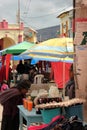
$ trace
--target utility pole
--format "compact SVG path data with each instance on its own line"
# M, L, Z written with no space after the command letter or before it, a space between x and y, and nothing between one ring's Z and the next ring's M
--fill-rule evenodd
M20 0L18 0L18 5L17 18L17 23L19 28L19 32L18 41L20 44Z
M74 73L74 77L76 88L76 89L80 88L78 86L78 82L76 72L76 55L73 56L74 60L73 69ZM76 18L75 14L76 6L76 0L73 0L73 23L74 21L73 26L74 30L73 31L73 41L75 37L75 22ZM76 45L74 43L74 51L76 54ZM76 90L75 89L75 91L76 91Z
M74 27L73 34L73 38L74 40L75 32L75 0L73 0L73 29Z
M17 22L20 26L20 0L18 0L18 5L17 18Z

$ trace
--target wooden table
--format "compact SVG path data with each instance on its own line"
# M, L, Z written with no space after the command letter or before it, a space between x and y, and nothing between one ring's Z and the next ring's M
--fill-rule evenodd
M18 105L20 116L19 114L20 118L20 130L23 130L23 117L27 122L27 127L31 126L30 125L30 123L34 123L35 121L35 123L38 122L43 122L42 115L40 114L36 114L36 111L33 107L32 111L29 111L22 106L24 105Z

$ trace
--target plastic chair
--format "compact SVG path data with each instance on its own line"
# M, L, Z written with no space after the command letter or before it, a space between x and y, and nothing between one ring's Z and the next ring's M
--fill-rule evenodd
M39 74L35 76L34 79L34 84L41 84L43 81L44 75L43 74Z

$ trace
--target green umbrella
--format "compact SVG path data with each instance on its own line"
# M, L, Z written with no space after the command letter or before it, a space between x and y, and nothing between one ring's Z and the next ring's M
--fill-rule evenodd
M5 49L2 53L2 55L9 54L17 55L27 50L28 49L32 48L35 44L36 43L30 42L23 41L23 42L17 44L9 47Z

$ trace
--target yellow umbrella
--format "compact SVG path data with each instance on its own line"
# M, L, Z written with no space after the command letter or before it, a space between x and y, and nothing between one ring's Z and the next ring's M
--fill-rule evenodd
M50 61L54 59L57 60L58 58L58 61L63 59L60 58L71 57L73 57L74 51L73 42L73 38L52 38L54 39L50 39L43 42L39 44L37 44L29 50L25 51L23 54L27 54L33 58L38 58L36 59L43 60L41 59L47 60L49 59Z

